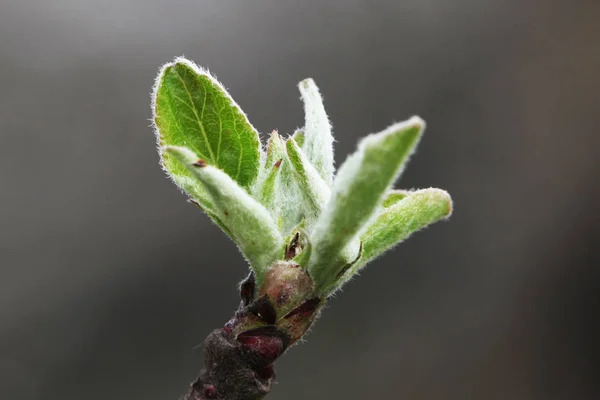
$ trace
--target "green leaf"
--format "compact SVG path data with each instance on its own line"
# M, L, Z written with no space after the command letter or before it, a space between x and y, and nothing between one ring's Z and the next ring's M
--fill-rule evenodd
M185 146L193 151L208 163L222 170L241 186L248 189L258 175L260 161L260 140L257 132L249 122L246 116L220 83L205 70L200 68L190 61L183 58L178 58L173 62L165 65L160 72L154 88L153 99L153 112L159 146ZM207 207L205 191L202 186L195 183L190 172L167 153L162 160L164 168L180 187L203 205Z
M278 177L278 189L276 199L276 204L278 208L278 225L283 236L289 235L292 230L304 220L305 211L303 206L304 200L301 195L289 161L286 156L281 165L281 170Z
M305 211L305 218L308 227L311 227L312 223L320 214L330 196L330 190L328 186L313 166L308 160L293 138L289 138L286 143L287 157L295 178L299 190L304 201L302 207Z
M267 174L264 179L261 183L256 194L255 198L269 210L274 214L276 208L275 201L278 189L278 181L277 179L281 170L281 160L272 165L269 169Z
M264 165L259 178L253 189L253 196L261 202L271 213L274 219L278 219L279 215L278 197L280 196L280 186L278 177L281 170L281 166L285 157L285 145L283 140L276 131L273 131L267 145L267 153Z
M267 143L266 166L268 168L276 163L281 160L285 158L285 142L283 138L279 135L277 131L273 131Z
M424 128L424 123L419 117L414 117L406 122L395 124L380 133L368 136L361 141L356 152L344 162L337 174L330 200L317 223L312 238L313 248L309 271L315 282L317 291L322 291L332 285L338 278L340 272L339 265L331 263L357 234L361 231L380 206L386 192L397 178L420 138Z
M195 178L202 182L215 207L217 216L240 249L254 270L259 282L266 270L278 257L283 245L283 241L275 223L267 210L253 198L227 174L217 168L207 164L193 152L183 147L167 146L164 151L187 168Z
M453 206L450 195L445 191L440 189L430 188L415 191L393 205L387 208L372 222L361 236L364 248L360 264L363 265L382 254L414 233L439 220L447 218L451 215Z
M319 90L314 81L311 78L301 81L298 85L304 105L305 113L305 123L302 148L308 159L314 166L328 186L331 186L333 180L334 170L333 136L332 137L331 126L327 116Z
M363 246L363 253L359 261L349 269L337 286L338 288L368 263L406 239L414 233L440 220L448 218L452 212L453 206L451 197L445 190L430 188L411 192L403 199L383 210L360 236Z

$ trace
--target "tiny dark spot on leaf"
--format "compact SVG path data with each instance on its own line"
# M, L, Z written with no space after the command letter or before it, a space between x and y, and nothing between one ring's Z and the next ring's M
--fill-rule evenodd
M280 159L274 163L274 167L277 168L279 168L281 164L283 159L282 158Z
M226 210L223 211L223 212L225 216L229 216L229 212Z
M205 161L206 160L200 159L191 165L194 165L192 166L203 168L207 165Z
M191 198L188 198L187 201L192 204L196 206L202 210L204 211L203 207L200 204L200 203L195 200Z

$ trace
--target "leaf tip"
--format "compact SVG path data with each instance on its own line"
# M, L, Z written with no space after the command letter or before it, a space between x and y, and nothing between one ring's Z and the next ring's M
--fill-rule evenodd
M196 73L200 75L206 76L212 80L216 80L207 69L199 66L194 62L188 59L183 56L180 56L175 58L173 62L166 64L166 67L183 68L187 68L192 70Z
M169 145L162 148L162 154L168 154L172 156L182 163L185 164L190 164L192 165L198 161L198 158L195 153L188 149L184 147L178 146L173 146Z
M445 215L444 215L443 219L448 219L453 214L454 208L454 204L452 199L449 193L444 190L440 189L433 189L438 199L446 205Z
M300 90L301 91L310 89L311 87L315 87L316 89L316 85L313 79L311 78L306 78L304 79L298 83L298 86Z
M432 204L436 204L439 211L439 219L447 220L453 213L454 207L453 201L450 194L446 191L442 189L436 188L427 188L429 189L424 189L413 192L412 195L420 196L424 196L428 199L427 203Z
M425 130L426 124L426 123L421 117L417 116L413 116L406 121L405 122L407 128L410 127L415 128L421 131Z

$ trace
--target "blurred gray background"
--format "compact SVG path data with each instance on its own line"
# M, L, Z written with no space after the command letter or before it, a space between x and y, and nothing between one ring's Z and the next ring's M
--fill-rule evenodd
M417 113L428 121L428 131L398 187L415 188L434 186L447 189L455 199L455 216L418 234L375 263L333 300L303 345L295 347L278 362L278 383L269 399L600 399L600 310L600 156L600 1L461 0L335 1L0 0L0 398L10 400L169 400L177 400L202 366L202 353L196 347L210 331L228 320L238 303L235 285L246 273L244 262L232 243L177 191L160 170L150 123L149 93L159 66L181 54L214 71L261 132L289 133L304 122L296 82L311 75L321 87L337 140L337 165L354 149L359 137Z

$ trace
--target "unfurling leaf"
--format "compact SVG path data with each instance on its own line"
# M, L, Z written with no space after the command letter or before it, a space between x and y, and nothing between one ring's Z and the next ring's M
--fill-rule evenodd
M345 274L343 280L337 284L340 286L351 277L366 264L406 239L414 233L437 221L448 218L451 214L453 207L451 197L445 190L430 188L410 192L402 199L386 208L374 219L360 236L363 247L363 253L359 261Z
M334 170L333 143L333 137L331 131L331 126L327 116L319 90L314 81L310 78L302 81L298 85L304 105L305 113L305 123L304 132L296 135L302 136L298 142L307 156L308 160L312 163L328 186L332 185Z
M258 200L270 211L274 218L280 217L280 208L278 204L278 197L280 196L281 186L278 179L285 156L285 145L283 140L276 131L273 131L267 145L267 152L265 161L257 182L254 186L253 191L253 196Z
M312 238L313 248L309 269L310 274L314 277L318 291L327 291L338 278L340 266L331 263L366 224L381 204L383 197L400 173L404 165L416 146L424 128L424 123L419 117L414 117L407 121L396 124L377 134L369 135L359 143L358 150L347 159L340 168L335 180L330 200L317 222Z
M168 146L163 150L180 163L199 181L203 184L210 199L214 205L216 214L251 265L257 276L257 281L261 280L268 267L281 256L283 242L276 225L268 211L257 201L253 198L228 175L219 169L208 164L193 152L183 147Z
M305 217L309 227L320 214L330 196L330 189L313 165L310 162L293 138L289 138L286 143L287 159L292 170L297 184L297 187L303 199L303 207L305 210Z
M153 112L159 146L184 146L191 150L209 164L222 170L241 186L248 189L257 177L260 161L260 141L257 132L249 122L246 116L220 83L205 70L198 67L192 62L178 57L174 62L167 64L162 68L155 84L153 96ZM205 207L207 207L205 189L191 179L192 174L168 154L164 154L162 162L165 169L179 187Z

